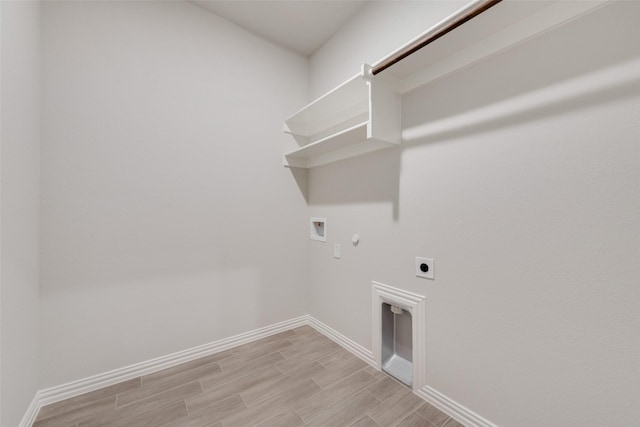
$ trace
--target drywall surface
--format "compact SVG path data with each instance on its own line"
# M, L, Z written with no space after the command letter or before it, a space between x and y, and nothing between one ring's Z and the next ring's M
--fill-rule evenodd
M43 5L44 59L44 90L42 174L42 387L56 385L231 336L307 313L308 236L291 230L308 230L306 201L290 171L282 167L282 146L288 138L281 130L282 119L307 101L307 60L264 41L187 2L56 2Z
M462 7L470 1L460 0L404 0L402 1L375 1L367 3L363 8L347 25L343 27L318 50L310 57L310 95L314 98L318 97L359 72L363 63L372 65Z
M0 6L1 26L1 126L1 188L1 214L0 301L1 363L0 367L1 411L0 424L4 426L17 426L38 389L38 230L40 135L40 2L1 1Z
M637 2L617 2L403 97L403 142L401 147L313 169L309 176L310 214L328 218L328 243L311 242L311 315L366 347L371 348L371 279L426 296L426 363L428 386L500 426L635 425L638 421L637 405L640 398L640 287L640 67L640 30L635 19L640 10ZM352 75L331 52L322 52L312 59L312 88L336 84L335 74ZM344 45L359 46L358 50L339 54L366 63L372 56L361 41L372 34L345 31ZM435 259L435 281L414 276L414 256ZM333 243L342 243L342 259L332 258ZM361 234L357 248L350 243L352 232ZM388 22L402 22L391 15Z

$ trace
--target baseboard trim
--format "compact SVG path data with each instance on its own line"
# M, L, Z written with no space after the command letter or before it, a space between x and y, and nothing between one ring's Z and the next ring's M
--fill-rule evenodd
M428 386L425 386L415 392L415 394L443 412L444 412L464 425L468 427L497 427L496 425L476 413L434 389Z
M19 427L31 427L40 409L44 406L134 378L184 363L202 357L206 356L273 335L290 329L309 324L308 317L305 315L217 341L167 355L72 382L38 391Z
M307 314L308 324L341 346L373 367L377 367L377 365L372 352L359 344L355 342L338 332L311 316Z
M40 409L44 406L134 378L174 366L270 336L297 327L307 325L312 327L373 367L379 369L371 351L353 341L310 315L305 315L271 325L224 339L118 369L61 385L38 391L18 427L31 427L35 420ZM415 392L415 394L468 427L497 427L496 425L444 395L429 386L425 386Z
M424 386L413 393L458 421L468 427L497 427L497 426L469 409L432 388L428 386ZM371 351L356 343L340 333L336 331L320 321L308 315L308 324L353 354L377 369L380 369Z
M35 421L38 413L42 406L40 403L40 397L41 391L37 391L19 425L19 427L31 427Z

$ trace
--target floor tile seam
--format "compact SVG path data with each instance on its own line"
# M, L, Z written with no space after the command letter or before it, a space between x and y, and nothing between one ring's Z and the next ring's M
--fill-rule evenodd
M427 419L434 427L441 427L445 425L452 417L442 411L436 407L425 401L424 404L432 408L446 416L446 418L441 422L437 424L418 412L418 409L421 407L416 408L415 412L423 418Z
M437 425L431 422L431 421L424 417L415 410L412 411L408 413L407 414L407 415L397 422L391 425L390 427L395 427L414 414L424 421L426 423L425 426L430 427L438 427Z
M335 343L327 338L327 339L326 343L325 341L320 342L316 345L311 347L310 349L305 348L301 348L298 352L297 350L293 355L290 355L290 358L297 356L303 355L309 352L313 352L326 346L328 347L329 346Z
M378 399L377 398L377 397L367 390L365 389L366 390L361 390L357 392L350 396L350 397L361 392L364 394L369 394L374 401L375 399L378 403L376 406L369 411L365 412L362 416L366 415L369 416L369 412L373 411L376 408L380 406L383 402Z
M281 391L276 393L278 393L283 392L304 382L312 378L303 378L296 381L294 375L295 371L291 372L282 374L282 377L278 377L278 380L285 381L291 379L293 380L293 384ZM250 406L253 406L258 403L265 399L259 399L259 400L255 402ZM242 395L242 393L247 391L249 390L245 390L245 391L239 393Z
M166 378L171 377L185 373L193 370L200 369L206 366L216 365L221 369L220 360L210 361L186 368L183 370L168 374L165 376L158 376L158 378L154 380L151 380L148 378L157 375L163 371L168 370L175 369L185 365L187 365L198 360L197 358L192 360L186 361L163 369L140 376L141 382L140 387L144 387L157 382L161 381ZM145 386L145 382L147 383Z
M42 417L39 414L34 421L34 423L49 419L58 416L68 413L75 410L80 409L89 405L93 402L93 400L83 405L75 407L71 409L58 413L53 413L53 414Z
M349 375L348 375L343 378L341 378L323 387L324 390L327 390L341 382L356 375L362 371L363 371L368 368L366 366L362 368L355 371ZM362 388L362 390L364 390L368 387L374 384L379 380L375 380L375 381ZM371 379L375 379L372 375L366 372L365 372ZM327 368L325 369L329 369L331 368Z
M186 399L182 398L184 399L179 399L174 401L166 402L166 403L152 409L133 415L126 417L121 420L117 421L115 425L119 426L128 421L134 418L143 416L144 414L153 412L167 407L172 405L176 405L182 402L186 410L188 417L189 413L188 405L186 403Z
M234 378L228 378L223 382L216 385L216 386L220 386L238 380L245 378L251 375L255 375L257 373L255 372L249 372L244 374L243 375L242 373L240 377ZM204 393L212 388L205 388L201 381L201 385ZM265 366L275 366L277 369L277 363L279 363L283 361L279 361ZM199 381L205 380L207 377L211 377L213 375L208 375L199 379ZM274 353L270 353L266 355L264 356L266 356ZM233 370L229 371L233 373ZM280 353L278 352L273 352L276 353ZM284 357L282 354L280 355Z
M279 348L271 349L266 352L264 350L251 352L232 356L239 359L242 361L240 364L241 365L245 364L270 354L276 353L281 353L285 357L281 352L282 348L278 347ZM221 364L221 369L224 366ZM247 360L241 360L245 358ZM288 346L284 348L289 348Z
M392 398L400 392L396 392L386 399L380 403L381 404L367 412L367 415L373 420L377 422L378 421L373 418L372 413L383 404L390 401ZM420 402L420 404L415 408L410 410L408 414L404 417L391 425L391 426L395 426L398 424L413 412L416 412L417 408L424 402ZM413 393L409 393L404 397L401 400L408 397L415 396L419 398L419 396L417 396ZM427 421L429 421L429 426L434 425L430 421L425 419ZM424 418L418 413L416 414ZM438 426L433 426L436 427Z
M237 394L240 398L244 406L244 409L248 409L249 407L241 394L242 393L237 393ZM232 395L231 397L233 397Z
M159 406L152 409L135 414L122 419L123 420L115 421L119 424L123 423L123 422L146 413L160 409L178 402L179 401L172 401ZM119 408L115 407L109 411L103 411L99 413L95 413L82 418L78 420L78 424L89 421L92 417L98 414L117 412Z
M187 413L187 417L189 417L191 415L191 411L189 410L189 406L187 404L186 399L186 397L183 401L186 408ZM202 389L202 385L200 385L201 387Z
M365 386L359 390L353 392L348 395L347 397L350 397L360 392L364 391L368 391ZM373 395L376 400L380 401L380 403L384 403L374 395L372 394L374 393L370 393L369 391L369 393Z
M427 421L428 422L430 427L439 427L443 425L447 422L450 417L449 417L439 426L435 423L423 416L415 410L414 411L415 413L423 419Z
M223 353L223 352L227 351L232 354L227 355L229 356L223 357L221 359L215 360L215 362L219 362L223 360L227 359L231 357L233 357L233 353L232 353L231 349L227 349L229 350L223 350L213 354ZM207 356L202 356L205 357L209 357Z
M287 337L265 344L265 346L270 345L268 344L278 343L282 342L283 345L286 340L290 345L291 345L295 344ZM229 357L233 357L242 356L243 352L237 353L237 349L243 345L240 345L236 347L229 350L232 354L233 355ZM257 349L253 349L253 351L248 351L243 355L260 354L259 346L255 346L257 347ZM258 343L260 340L259 341L255 341L250 344L253 344Z
M34 424L37 423L42 422L46 422L46 421L56 417L61 417L71 412L85 407L90 405L91 403L70 410L55 414L47 416L42 418L36 417L35 421L34 419Z
M284 405L282 412L292 409L298 404L300 404L309 400L313 398L323 390L320 386L320 390L310 395L306 398L300 401L298 401ZM317 385L313 380L311 380L313 383Z
M183 399L172 400L153 408L128 416L118 421L117 420L117 424L121 424L126 421L144 414L159 410L167 407L168 406L176 404L182 401L187 409L188 413L188 407L186 404L186 398L181 398ZM88 415L82 418L78 421L78 425L79 424L90 419L92 415ZM110 410L115 411L121 410L127 406L119 408L117 407Z
M256 427L262 424L267 421L268 421L285 413L286 412L292 410L290 411L296 412L291 408L287 408L265 419L263 419L259 421L253 421L251 425Z
M66 421L65 422L64 418L73 412L75 412L85 408L91 404L78 407L73 409L62 413L35 420L34 424L42 422L51 422L54 418L58 417L61 419L58 421L53 420L54 423L61 424L66 423L64 422L78 423L88 416L80 417L74 420L75 417L73 415L69 416L70 420ZM115 395L111 395L92 401L91 403L101 402L115 397ZM113 411L115 408L115 398L114 401L114 406Z
M314 397L322 391L322 388L317 385L311 378L310 381L320 388L320 391L317 391L306 398L300 401L297 401L292 403L284 404L281 411L279 412L283 412L292 409L298 404L305 402ZM288 390L295 387L301 385L299 384L288 388L277 394L283 393Z
M453 419L453 420L457 422L458 421L452 418L454 417L448 416L448 418L443 421L440 425L440 427L444 427L449 421Z
M320 386L325 390L328 389L339 383L363 370L364 368L357 370L350 374L346 376L337 379L327 384L323 387L324 386ZM367 385L367 387L363 387L363 389L365 389L369 386L370 386L376 383L374 382L371 384ZM332 369L330 368L324 367L326 368L324 369ZM373 378L374 377L369 374L371 378Z
M276 362L276 367L280 370L283 374L288 375L296 371L301 369L301 367L307 366L315 362L316 362L321 365L321 364L318 359L319 358L313 359L311 359L305 360L304 357L302 361L297 361L295 367L285 371L283 371L281 367L277 366L278 364L282 364L284 362L291 361L291 359L284 360L282 361Z
M317 374L316 376L310 378L323 390L323 391L328 389L331 386L338 383L341 380L334 381L329 384L325 386L320 385L316 380L315 377L321 374ZM325 369L327 369L326 366Z
M253 374L249 372L237 378L228 378L224 380L221 380L224 382L217 383L216 386L221 386L229 383L246 377ZM210 375L204 376L198 379L200 382L204 392L210 390L215 387L207 388L206 388L202 382L202 381L206 380L210 377L211 377L216 374L212 374L214 375ZM225 371L220 371L223 372Z
M266 398L254 403L252 406L247 405L247 404L243 397L241 393L237 393L232 396L228 397L227 400L235 396L239 396L244 406L241 410L248 410L255 407L259 403L263 402ZM228 425L224 420L232 416L238 411L234 411L232 414L228 414L224 417L218 421L224 427ZM293 408L298 402L287 405L283 405L282 412ZM276 395L284 392L296 386L296 385L288 388L277 393L271 395ZM197 412L206 409L206 407L196 411ZM310 398L316 395L314 394L309 397Z
M182 416L172 420L166 422L162 422L158 425L153 426L155 427L162 427L174 425L176 421L183 420L183 418L186 422L188 415L189 414ZM128 427L124 425L122 426L115 426L118 427Z
M323 390L312 378L306 378L299 381L282 390L272 392L252 403L251 405L247 404L242 395L243 391L238 393L247 407L248 408L254 407L268 399L269 397L276 396L302 384L307 381L311 380L315 384ZM283 375L287 376L291 375L291 373Z
M313 417L306 421L298 412L298 414L305 424L308 424L312 422L326 411L331 409L350 398L359 393L364 391L368 391L364 388L359 390L354 391L345 396L340 400L329 406ZM379 401L373 394L369 392L374 398ZM327 391L324 388L323 391ZM381 405L384 402L380 402ZM313 379L311 380L315 383Z
M365 417L363 416L367 416L371 421L373 421L376 426L381 427L379 423L378 423L370 417L369 416L365 414L348 425L347 427L350 427L356 424L361 419Z
M223 401L232 399L237 396L240 398L243 406L243 408L234 409L234 413L239 410L240 411L247 410L248 408L246 404L240 395L237 393L222 400L217 401L208 405L193 411L189 411L189 405L185 402L185 406L187 407L187 411L191 415L198 416L203 414L213 406ZM233 414L227 414L222 418L214 422L216 423L220 423L224 425L223 420L230 417Z
M246 357L246 359L236 363L238 366L233 365L225 367L224 365L220 364L220 367L223 372L236 370L245 365L255 361L255 360L280 351L272 351L267 353L251 355L251 357L247 357L250 355L245 355L233 356L239 358Z
M203 390L202 393L204 395L210 394L211 392L215 390L220 389L229 385L235 381L243 380L249 377L252 374L248 374L236 379L238 380L234 379L220 383L215 386L207 388L206 388L201 384ZM230 396L229 396L219 400L224 400L229 397L232 397ZM239 393L235 393L233 394L237 394Z
M65 411L58 413L54 413L53 415L49 415L41 418L38 415L34 421L34 423L37 422L66 414L73 411L81 409L94 403L97 401L103 400L111 397L116 396L116 400L114 404L117 408L117 395L120 393L116 393L108 394L97 399L93 399L81 405ZM65 400L70 400L81 396L83 395L79 395ZM141 386L139 385L131 389L125 391L127 391L139 388ZM63 401L55 403L61 403L65 401ZM141 378L140 376L135 378Z
M399 390L394 392L388 396L388 397L383 400L381 400L381 402L385 402L391 399L400 393L404 392L402 391L407 391L414 395L416 394L412 391L414 390L409 389L404 385L401 383L397 383L403 387ZM366 388L370 393L369 387L375 386L374 385L378 382L382 381L385 379L382 379L378 380L374 383L366 387Z
M304 420L304 419L301 415L295 408L296 407L292 407L291 409L303 422L304 425L308 424L308 422Z
M280 364L282 362L287 361L286 356L282 355L285 359L285 360L275 363L274 365L282 375L286 375L286 373L277 365Z
M320 363L320 359L324 359L328 358L332 356L336 353L345 350L341 347L339 347L337 348L331 352L320 356L316 359L313 360L316 361L322 365L326 367L321 361Z
M220 362L234 356L235 355L231 354L227 356L216 360L203 363L201 365L197 365L191 368L186 369L184 372L187 372L191 370L196 369L212 364L217 364L219 368L223 369L219 362ZM208 356L204 356L174 365L169 367L164 369L170 369L178 367L182 365L188 364L198 360L202 358L206 358L219 353L230 352L229 350L223 350ZM145 381L144 377L148 377L152 375L162 371L162 369L136 378L140 378L140 385L137 387L143 387ZM182 372L178 372L170 375L176 375ZM147 378L147 382L149 381Z
M205 390L203 389L202 395L207 395L213 391L219 391L225 388L227 388L231 385L236 382L240 383L243 381L249 380L255 374L249 374L240 378L221 384L217 387L215 387ZM265 381L271 380L273 378L268 378L258 383L253 385L241 391L234 392L229 396L222 397L215 401L216 402L223 400L236 394L240 394L246 391L250 390ZM257 372L256 375L261 375L261 372ZM279 375L283 375L282 373L278 370ZM269 366L267 369L271 368ZM274 377L274 379L279 377ZM244 387L245 385L241 385Z
M134 418L140 417L145 414L140 414L136 416L128 418L127 419L118 421L116 424L110 424L110 426L115 427L125 427L129 424L124 424ZM184 418L184 416L182 417L178 417L177 419L168 421L164 422L160 422L162 423L156 426L161 427L167 425L169 425L174 422L178 419L183 418ZM178 403L180 402L174 402L170 405L174 405L179 406ZM186 405L183 401L184 408L188 413L188 408L187 410ZM165 409L166 406L161 407ZM155 410L159 409L161 408L155 408L157 409Z
M197 380L200 385L200 387L202 391L203 395L205 392L205 388L202 382L202 378L200 378Z
M348 397L353 397L355 394L362 393L364 394L367 393L371 396L372 399L378 401L378 405L375 406L378 407L378 406L383 403L381 402L371 393L366 390L361 390ZM308 423L306 424L310 424L312 423L316 420L320 418L320 414L321 415L327 411L325 410ZM327 417L326 421L330 420L336 416L338 412L334 412L336 413L331 414ZM332 408L338 404L347 401L346 399L343 399L335 405L330 408ZM358 419L365 415L368 415L368 412L363 413L365 414L360 414L362 415L356 419ZM354 422L356 421L358 420L354 420Z
M322 357L317 361L320 363L324 366L328 368L331 368L330 364L332 363L332 362L337 364L338 366L333 369L339 369L344 367L347 366L350 361L340 361L339 363L335 363L337 362L329 360L328 362L326 359L330 359L333 355L339 351L340 351L340 349L328 355ZM325 362L321 362L321 359L325 359ZM341 349L345 352L347 350Z
M308 350L302 351L298 351L294 353L287 356L286 352L281 352L281 353L286 360L294 360L297 358L301 358L310 353L310 352L314 352L317 348L313 348Z
M132 390L139 389L152 386L167 380L169 378L177 378L185 374L193 371L197 369L204 369L205 367L214 368L215 364L222 372L222 366L217 362L209 362L205 364L191 368L187 369L184 371L175 373L168 375L164 378L159 379L146 384L145 385L144 379L141 380L141 384L140 386L130 390L127 390L117 394L123 394ZM175 366L180 366L179 364Z
M382 404L390 401L397 396L398 396L405 390L401 390L395 392L385 399L384 400L378 399L381 403ZM408 397L413 394L411 393L410 393L405 396L406 397ZM368 389L368 391L373 395L373 393L371 393ZM403 397L403 398L401 400L405 398Z
M178 388L186 386L193 383L198 383L200 389L200 393L204 393L204 389L199 379L196 379L183 383L175 385L167 389L163 389L157 393L152 394L136 400L119 406L118 403L118 395L116 395L116 404L114 409L122 409L145 400L151 400L151 398L154 398L161 394L170 392Z
M370 418L377 423L377 422L372 416L371 418L371 413L372 413L376 410L382 405L389 399L381 400L379 399L374 395L369 390L365 388L365 391L368 393L375 399L379 402L376 406L370 409L363 414L366 415Z

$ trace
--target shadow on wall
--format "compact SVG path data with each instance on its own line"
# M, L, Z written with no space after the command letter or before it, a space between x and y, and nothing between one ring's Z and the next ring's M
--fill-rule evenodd
M401 152L400 147L394 147L335 162L309 171L309 185L314 188L311 198L311 204L320 205L384 202L391 202L394 222L399 219L399 195ZM316 178L322 181L322 185L314 186L313 183Z
M290 172L296 183L304 199L307 204L309 203L308 178L308 171L302 168L287 168Z
M637 28L633 18L640 12L640 5L625 2L604 8L537 38L467 68L445 79L435 82L405 96L403 102L403 150L418 144L446 141L468 135L550 117L623 98L637 95L640 90L640 45L637 41ZM606 28L606 31L593 31L594 28Z
M443 142L451 143L453 139L572 112L640 94L640 43L638 43L636 18L640 12L640 4L633 2L620 2L603 8L543 35L481 61L444 78L404 95L402 103L403 139L400 147L384 150L327 165L310 171L309 184L313 189L311 205L336 205L387 201L393 204L393 222L399 221L399 198L402 157L410 154L412 148L422 145ZM322 180L323 185L313 185L314 179ZM595 32L594 28L607 29Z

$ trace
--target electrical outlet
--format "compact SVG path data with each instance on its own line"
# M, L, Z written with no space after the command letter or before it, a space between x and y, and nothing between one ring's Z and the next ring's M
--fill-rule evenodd
M418 257L416 257L415 262L415 270L416 276L429 279L434 279L434 263L433 259Z
M341 258L341 245L337 243L335 243L334 246L334 255L333 253L334 258L339 259Z

